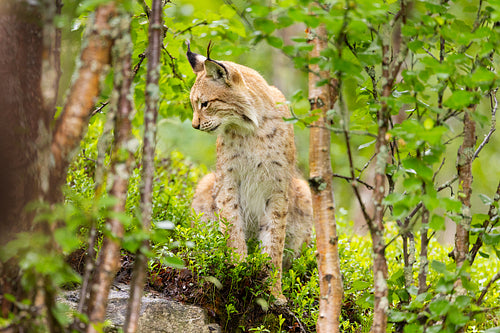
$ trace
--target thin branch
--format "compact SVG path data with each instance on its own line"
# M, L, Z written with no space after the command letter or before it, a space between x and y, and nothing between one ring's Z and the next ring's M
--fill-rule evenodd
M232 0L224 0L224 3L229 6L236 12L248 27L250 29L253 31L255 30L253 25L248 19L245 15L245 11L244 10L240 11L238 9Z
M429 55L437 61L439 61L439 59L430 52L430 50L424 47L421 48Z
M141 0L139 1L149 21L151 11L149 7L146 3L145 0Z
M496 112L498 108L498 101L496 95L498 88L488 93L490 94L491 114L491 125L490 130L476 150L472 159L473 160L475 160L481 151L484 147L489 141L493 133L495 132L496 128Z
M483 237L487 232L488 227L490 227L490 230L496 226L500 221L498 217L498 211L495 205L500 199L500 182L498 182L497 189L493 201L490 205L488 212L488 220L484 221L482 227L483 230L478 234L476 241L469 252L470 256L470 264L472 265L480 248L482 247L483 243ZM491 227L490 225L491 222Z
M98 107L92 111L91 116L92 117L103 110L103 108L109 104L109 102L107 101L105 102L104 102Z
M190 31L196 27L204 25L208 25L208 21L204 20L202 21L201 21L180 31L174 33L174 37L176 37L185 33L189 31Z
M357 169L357 171L358 171L360 175L365 171L363 170L366 170L372 161L375 157L377 155L373 154L370 158L361 169Z
M446 188L450 188L453 194L453 188L451 186L454 182L458 180L458 175L454 175L452 178L443 184L439 186L436 190L438 192L439 192Z
M348 182L353 182L351 181L358 182L364 185L367 189L372 190L374 189L373 186L365 182L358 177L353 178L351 177L345 176L338 174L334 173L332 176L336 178L340 178L345 180Z
M480 305L482 302L488 290L496 281L500 279L500 272L499 272L494 276L492 277L488 283L483 289L480 295L476 301L476 305Z
M360 194L355 182L351 182L351 186L354 192L368 227L372 230L373 226L373 221L369 214ZM343 123L344 130L343 132L348 154L349 167L351 175L352 180L356 179L354 169L355 171L352 155L350 139L349 131L347 129L346 120ZM339 104L343 114L347 115L347 111L344 102L343 98L343 94L339 94ZM341 75L339 73L338 78L339 86L339 90L341 89L342 79ZM374 187L370 185L371 189Z
M139 59L138 63L134 66L133 73L134 78L135 76L138 72L143 62L146 57L146 51L145 51L138 55Z

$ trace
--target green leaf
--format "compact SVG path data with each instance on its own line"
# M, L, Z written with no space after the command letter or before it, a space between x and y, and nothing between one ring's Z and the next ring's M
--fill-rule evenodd
M466 324L469 320L469 317L464 315L463 313L454 307L453 308L451 312L450 310L447 317L447 321L448 321L456 325L462 326Z
M441 206L445 208L448 212L458 213L460 212L462 207L462 203L458 200L450 198L442 198L440 199L441 203Z
M484 234L483 237L483 241L485 245L495 245L499 243L500 243L500 233L491 233L489 234Z
M185 267L184 262L183 260L175 256L167 256L161 258L161 263L166 266L174 268L180 269Z
M270 8L269 7L255 4L253 5L252 5L246 10L249 12L254 16L257 17L266 17L268 16L270 12Z
M219 6L219 11L218 11L223 18L225 18L229 19L236 15L236 13L233 8L232 8L226 4L223 4L220 8Z
M424 326L416 323L411 323L413 324L405 325L404 328L404 333L422 333L424 330Z
M443 316L447 314L450 308L450 302L446 300L442 299L438 299L438 300L431 302L429 306L429 309L434 315L439 316Z
M276 48L281 48L283 45L283 40L280 38L273 36L267 36L266 39L269 44L270 45Z
M404 312L401 312L393 310L389 312L389 321L392 322L401 322L407 320L407 318L408 314Z
M259 18L254 20L254 25L257 31L258 30L259 30L266 34L270 34L274 31L276 27L273 21L263 18Z
M354 280L352 284L352 290L355 291L364 291L370 288L371 287L371 283L365 281L359 280Z
M476 97L475 93L463 90L457 90L452 93L452 94L444 103L444 105L452 109L459 110L464 108L476 102Z
M412 176L411 176L408 178L404 179L403 184L404 189L408 192L414 192L419 191L422 187L422 180L416 177Z
M491 198L484 194L480 193L479 196L482 202L486 205L490 205L494 202L493 201Z
M431 267L437 272L443 274L447 273L448 271L445 264L436 260L433 260L431 263Z
M417 175L425 180L430 181L432 181L433 174L433 170L428 166L421 160L417 158L408 158L404 160L403 161L403 165L408 171L412 171L416 173L416 175Z
M434 230L438 231L439 230L445 230L445 220L442 216L436 215L432 215L431 219L429 223L429 227Z
M459 295L455 300L454 305L461 309L464 309L470 305L471 299L469 296L465 295Z

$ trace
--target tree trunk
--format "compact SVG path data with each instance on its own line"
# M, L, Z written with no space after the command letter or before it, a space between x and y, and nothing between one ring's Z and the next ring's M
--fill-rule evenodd
M462 204L462 218L461 222L457 224L455 239L454 257L458 268L461 267L466 260L469 260L469 236L470 224L472 219L471 206L471 197L473 176L472 175L472 164L476 142L475 127L475 123L471 116L470 112L474 112L474 108L469 108L464 114L464 137L463 142L458 151L457 169L459 180L459 191L458 196ZM456 282L461 286L461 281L459 280Z
M150 14L149 33L148 62L146 85L147 88L145 93L146 105L146 109L144 113L144 127L142 165L141 209L143 230L150 230L152 214L152 199L154 172L155 171L154 164L156 132L156 122L159 96L154 92L160 89L149 89L152 87L158 87L160 71L160 61L162 41L162 5L161 0L153 0ZM132 333L136 332L139 319L140 306L146 278L147 264L147 258L143 249L139 249L135 257L129 302L128 303L126 319L123 332ZM143 243L142 248L149 248L149 241L147 240Z
M0 192L0 246L12 239L12 235L17 232L29 230L32 218L31 214L27 214L24 208L26 204L39 198L40 192L39 173L39 154L36 144L40 135L48 136L47 131L49 127L50 117L44 113L41 85L42 69L43 31L41 20L41 7L29 5L28 1L7 0L0 3L0 135Z
M61 196L60 186L64 183L68 166L82 138L88 124L88 121L100 91L100 78L110 62L110 50L113 42L108 31L112 28L109 24L110 19L115 15L115 6L112 2L101 6L96 10L94 20L88 23L88 30L87 45L82 51L80 59L81 65L77 72L77 78L73 83L61 115L58 119L54 131L51 150L54 165L50 177L50 192L48 196L49 201L55 202L59 200Z
M124 212L129 178L134 158L131 130L131 122L133 109L131 101L131 85L132 81L131 70L131 53L129 29L130 25L130 18L128 13L123 13L118 19L122 21L117 26L126 30L119 31L120 38L115 41L114 51L115 59L115 87L118 97L118 101L113 101L113 107L117 108L115 124L115 139L114 146L111 156L111 170L108 180L112 184L109 194L117 200L113 208L114 213ZM88 308L89 325L86 332L99 332L99 327L104 321L110 287L120 266L120 258L121 242L124 232L122 221L115 216L106 221L108 233L105 235L102 247L100 251L90 293Z
M385 333L387 325L388 297L388 289L387 285L388 269L385 254L384 225L384 214L385 206L383 203L386 193L386 176L385 172L389 155L386 136L389 124L389 119L390 111L388 107L386 99L391 95L392 86L390 68L390 49L388 41L382 41L382 52L383 56L382 63L382 75L385 80L382 92L381 106L377 116L378 120L378 130L375 149L375 168L374 205L375 209L373 218L369 223L369 227L372 240L373 262L374 294L374 316L370 333Z
M318 65L310 65L309 82L309 98L312 110L321 109L321 117L311 125L310 134L310 154L309 158L310 176L310 184L312 191L313 210L316 233L318 256L318 265L320 289L320 306L316 332L323 333L338 332L343 292L340 268L340 261L338 251L338 239L336 228L334 202L332 184L332 173L330 157L330 132L327 127L327 111L333 107L338 95L336 82L332 82L333 88L328 84L318 87L317 85L320 80L329 78L329 72L320 72ZM316 35L311 41L314 47L310 54L311 57L319 57L321 51L327 48L327 34L324 26L320 25L315 31Z

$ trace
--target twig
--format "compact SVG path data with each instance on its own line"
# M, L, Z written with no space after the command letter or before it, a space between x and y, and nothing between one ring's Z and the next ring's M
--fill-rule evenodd
M432 179L434 183L436 176L437 178L438 173L440 172L445 163L446 159L447 158L443 158L443 159L440 165L434 174Z
M146 57L146 51L145 51L138 55L139 59L138 63L134 66L133 73L134 78L135 76L138 72L143 62Z
M424 47L421 48L429 55L436 60L439 61L439 59L430 52L430 50Z
M493 202L490 205L488 212L488 220L484 221L482 227L483 230L478 234L476 241L472 247L469 253L470 260L470 264L472 265L479 250L483 244L483 237L486 231L489 226L491 231L492 227L493 229L500 221L498 218L498 211L494 205L499 202L500 197L500 183L499 181ZM491 227L489 222L494 222L495 223L491 223Z
M232 8L251 30L255 30L252 23L249 21L245 15L245 11L239 11L238 9L232 0L224 0L224 3Z
M96 164L97 162L98 161L91 158L86 155L86 150L84 149L82 149L82 154L85 160L87 160L95 163Z
M354 178L334 173L332 176L334 177L343 179L349 182L353 181L358 182L364 185L367 189L372 190L373 190L373 186L365 182L358 177Z
M480 295L476 301L476 305L480 305L482 302L488 290L496 281L500 279L500 272L499 272L493 277L492 277L488 283L483 289Z
M373 221L368 212L359 192L358 188L354 182L351 182L351 186L354 192L361 209L366 222L369 228L372 229L373 227ZM343 130L348 155L349 167L351 175L351 179L356 179L355 174L355 170L352 155L350 140L350 136L346 126L346 122L343 122L344 132ZM343 94L339 94L339 104L341 109L344 114L346 111L343 99ZM338 76L339 87L339 91L341 88L342 79L340 73ZM373 190L373 186L369 186L372 188L369 188ZM367 186L367 184L364 185Z
M174 37L176 37L183 34L188 31L191 31L193 28L204 25L208 25L208 22L205 20L203 20L191 26L180 31L174 33Z
M143 8L146 15L149 21L149 19L151 11L149 7L146 3L145 0L141 0L140 3Z
M105 106L109 104L109 102L107 101L105 102L104 102L97 108L93 110L90 116L91 117L92 117L96 114L102 111L102 110Z
M492 108L491 115L492 113L491 120L491 125L490 130L476 150L472 159L473 160L475 160L481 151L484 147L489 141L493 133L495 132L496 128L496 112L498 108L498 101L496 95L498 88L494 89L496 90L490 91L490 96L491 110Z
M454 175L454 177L449 180L445 183L439 186L436 190L439 192L448 187L451 189L453 195L453 188L452 190L451 185L458 179L458 175Z
M177 59L171 55L168 50L164 47L163 48L163 49L168 56L170 60L169 66L171 67L173 75L184 83L185 83L184 78L177 72L175 60Z
M377 155L373 154L370 158L361 169L357 169L357 170L360 174L364 172L364 170L366 170L372 161L375 157Z

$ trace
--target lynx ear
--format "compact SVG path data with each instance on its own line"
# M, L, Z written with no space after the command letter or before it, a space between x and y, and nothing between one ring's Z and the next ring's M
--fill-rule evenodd
M223 82L228 85L230 85L228 72L225 66L222 64L218 62L211 59L206 59L204 62L205 69L206 73L207 76L213 78L214 80Z
M198 73L204 70L204 63L207 58L199 54L193 53L190 49L190 44L188 40L187 43L187 51L186 55L190 64L192 68L195 73Z

